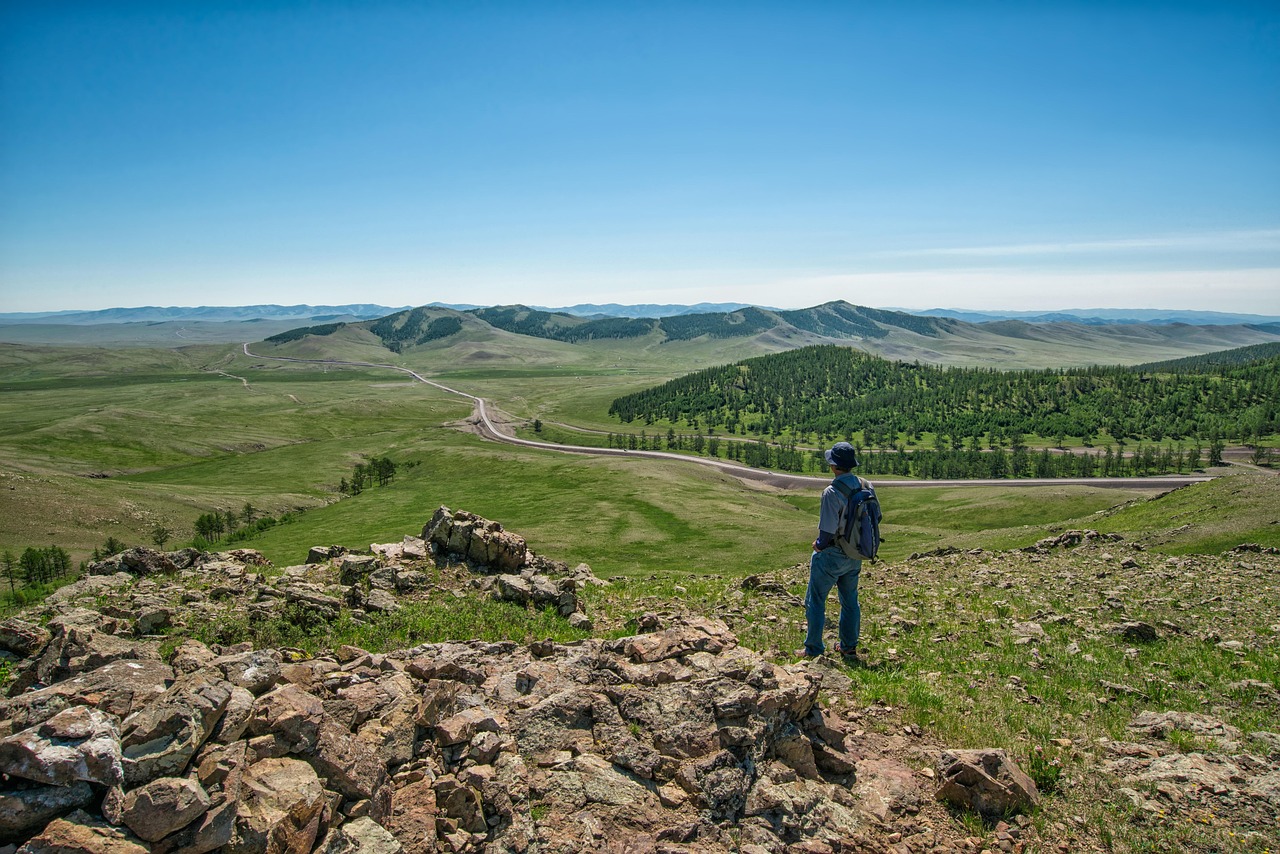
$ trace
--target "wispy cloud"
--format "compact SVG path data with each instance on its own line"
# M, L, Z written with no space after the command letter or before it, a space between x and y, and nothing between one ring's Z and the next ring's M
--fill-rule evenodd
M1033 271L990 269L866 272L799 277L775 282L739 297L742 301L761 300L767 295L786 308L838 299L864 305L896 304L919 310L944 306L970 309L1049 310L1089 307L1211 310L1280 316L1280 267L1249 269L1109 272L1099 271Z
M875 252L872 256L885 258L928 257L1004 257L1081 254L1135 251L1156 249L1167 251L1280 251L1280 229L1170 235L1106 240L1053 242L957 247L936 247Z

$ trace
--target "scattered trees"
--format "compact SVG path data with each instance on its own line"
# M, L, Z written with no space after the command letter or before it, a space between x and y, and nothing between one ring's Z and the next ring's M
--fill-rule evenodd
M388 457L376 457L367 462L354 464L350 481L344 477L340 482L338 489L341 494L357 495L361 493L365 487L375 483L380 486L385 486L393 480L398 468L397 464Z

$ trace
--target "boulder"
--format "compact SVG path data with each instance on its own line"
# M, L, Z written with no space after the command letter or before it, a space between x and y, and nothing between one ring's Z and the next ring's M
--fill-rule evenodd
M362 607L367 611L374 613L393 613L401 607L395 595L387 590L373 587L362 596Z
M392 792L389 776L376 755L344 729L330 722L325 722L321 727L315 750L304 757L329 788L340 793L346 798L353 801L369 800L369 816L381 821L389 812Z
M79 704L99 709L122 720L162 695L173 680L174 670L157 660L119 660L42 689L31 691L0 701L0 733L24 729L47 720L65 709Z
M231 848L238 851L310 852L319 831L322 811L326 801L322 785L311 766L302 761L288 758L263 759L248 767L244 773Z
M231 684L245 689L255 695L260 695L274 687L281 677L281 654L274 650L260 650L230 655L219 656L210 662L210 666L217 668Z
M524 538L504 530L500 524L465 511L454 512L441 505L423 529L422 538L443 551L465 559L479 566L502 572L515 572L528 561L528 549Z
M97 797L89 783L78 782L67 786L40 785L23 787L9 786L0 793L0 844L18 841L45 826L52 820L78 809L88 807Z
M374 555L348 555L343 556L339 564L339 580L342 585L365 584L370 574L380 566L379 558Z
M55 617L47 626L52 637L36 662L33 674L35 681L47 685L62 681L78 674L96 669L112 661L125 660L159 660L159 655L153 646L118 637L109 631L111 627L102 615L90 612L91 618L86 619L83 613L73 613Z
M103 560L92 563L88 566L88 574L93 575L110 575L119 572L124 572L136 577L145 577L163 574L176 573L180 568L171 560L168 555L146 547L136 547Z
M12 616L0 623L0 650L11 653L21 658L31 657L41 652L52 637L48 630L40 626Z
M436 830L436 818L438 814L436 795L430 780L422 779L404 786L396 790L393 797L391 814L387 820L387 826L397 838L405 843L407 854L435 854L437 837Z
M456 821L458 826L472 833L485 833L487 829L480 793L474 788L460 781L453 775L445 775L436 779L433 786L437 807L441 814Z
M306 562L309 564L320 564L327 563L332 559L346 554L347 550L344 546L333 545L335 546L314 546L310 548Z
M20 850L24 854L149 854L149 849L128 831L110 825L80 810L76 810L66 817L50 822L39 835L29 840Z
M1157 629L1149 623L1137 621L1128 621L1110 627L1110 631L1126 641L1138 643L1150 643L1160 639Z
M217 656L203 643L196 640L188 639L178 645L170 657L170 662L174 669L182 673L189 673L209 665Z
M221 744L229 744L242 738L247 729L255 707L255 698L247 689L237 686L232 688L230 698L222 716L210 737L211 741Z
M306 753L314 749L319 740L320 730L325 718L325 710L322 701L295 684L286 684L258 698L249 722L249 732L257 736L272 735L285 744L285 751L291 753Z
M696 652L718 653L737 645L737 639L722 620L697 617L691 617L683 624L658 632L625 638L621 642L627 655L635 662L655 662Z
M938 799L962 809L970 809L990 819L1034 809L1039 803L1039 794L1034 782L1014 763L1003 749L981 749L977 750L949 750L942 753L938 765L941 784L937 794Z
M125 784L135 786L161 776L180 776L199 748L209 737L220 720L230 700L233 685L204 670L182 676L161 696L124 721L122 727L123 760Z
M210 797L198 781L187 778L164 777L154 780L144 786L131 790L124 796L121 817L122 822L140 838L148 842L156 842L189 824L207 812L210 806Z
M99 710L82 706L74 706L55 715L45 722L0 741L0 773L48 785L69 786L78 781L88 782L110 787L119 784L123 778L120 737L115 717Z
M321 845L316 848L317 854L400 854L404 849L398 840L386 829L369 817L362 817L346 823L330 832Z

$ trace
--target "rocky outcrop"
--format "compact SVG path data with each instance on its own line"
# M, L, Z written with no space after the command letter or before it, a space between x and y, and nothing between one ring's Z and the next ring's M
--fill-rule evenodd
M584 563L573 569L530 552L523 540L484 519L441 509L424 534L361 554L330 547L313 549L308 564L267 572L254 553L169 554L174 571L97 575L68 586L47 604L45 635L33 619L6 622L19 675L13 696L0 701L0 844L25 842L24 851L255 852L576 852L588 850L758 852L859 850L870 830L927 806L933 783L870 746L869 735L817 701L825 679L847 688L849 680L815 661L781 665L741 646L726 622L706 617L645 615L640 633L617 639L589 638L573 643L447 642L382 653L347 646L310 656L301 650L219 646L188 639L164 647L140 637L143 615L164 609L174 625L234 619L311 620L337 614L357 620L411 595L439 595L433 578L454 572L468 595L492 595L585 621L583 591L603 584Z
M1128 726L1133 741L1114 741L1106 744L1108 759L1102 767L1119 781L1117 794L1147 820L1180 809L1198 809L1212 812L1231 827L1271 827L1280 808L1280 735L1258 730L1246 737L1239 729L1209 715L1176 711L1146 711L1138 713Z
M94 674L133 663L121 660L26 695L50 698L41 704L6 701L7 713L30 719L36 709L62 708L0 743L0 772L23 782L6 795L0 829L8 840L29 839L29 849L176 851L461 851L590 850L613 838L651 845L677 838L708 852L732 850L738 827L770 851L803 839L839 840L870 820L850 793L860 762L843 722L816 706L821 677L802 666L780 667L743 648L722 621L695 618L638 636L573 644L443 643L378 656L348 647L336 655L298 661L278 650L248 650L219 656L188 641L172 653L182 667L136 662L151 674L141 703L137 684L104 698L93 693L110 685ZM69 690L77 679L85 694Z
M528 562L529 554L524 538L504 530L500 523L482 518L466 511L453 511L441 505L423 529L421 538L438 550L470 561L478 566L490 568L494 572L515 572Z

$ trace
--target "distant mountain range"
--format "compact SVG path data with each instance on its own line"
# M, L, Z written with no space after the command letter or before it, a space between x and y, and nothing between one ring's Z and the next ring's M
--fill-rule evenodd
M1280 322L1280 316L1201 311L1146 309L1067 309L1051 312L1011 311L982 312L936 308L927 310L891 309L919 315L951 318L974 323L983 323L1014 319L1029 323L1073 322L1088 325L1129 324L1148 324L1165 325L1179 323L1194 325L1218 325L1263 324Z
M78 311L0 313L0 324L67 324L74 325L198 321L215 322L263 320L290 320L320 322L343 320L372 320L408 310L410 306L391 307L374 304L323 305L266 305L246 306L144 307ZM925 310L889 308L879 311L927 317L949 318L978 324L1012 320L1036 324L1067 322L1094 326L1116 324L1152 324L1227 325L1280 323L1280 316L1221 312L1150 309L1067 309L1049 312L1015 311L975 311L937 308ZM788 311L739 303L655 304L580 304L563 307L531 306L527 310L595 319L609 318L652 319L701 314L726 314L753 308L786 316ZM486 309L480 305L433 302L427 306L463 312Z
M262 320L291 320L306 321L340 319L375 319L404 309L371 304L329 305L298 305L286 306L272 305L235 306L161 307L151 306L82 311L0 313L0 322L14 323L88 325L92 324L188 321L220 322Z

